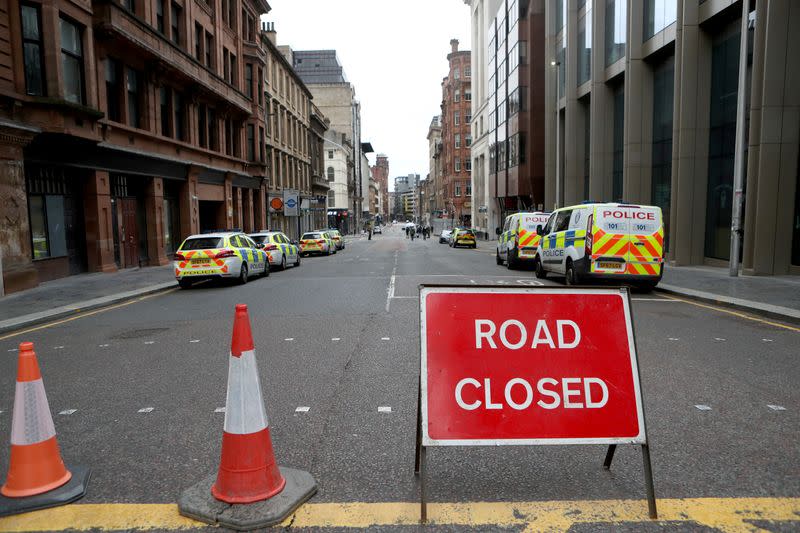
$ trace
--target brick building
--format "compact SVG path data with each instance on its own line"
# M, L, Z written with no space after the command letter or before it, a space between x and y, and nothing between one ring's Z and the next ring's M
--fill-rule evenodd
M376 164L371 167L374 179L379 189L380 193L378 196L384 199L381 212L379 213L384 221L389 221L389 206L387 201L388 195L389 167L389 158L384 154L377 154L376 159Z
M451 52L447 57L449 64L449 73L442 81L442 132L441 179L444 195L444 212L458 224L469 226L471 222L471 165L470 148L472 141L470 124L471 120L471 51L458 51L459 40L452 39L451 44Z
M275 225L289 230L280 213L268 214L267 196L290 186L308 198L312 197L308 129L310 125L310 94L274 45L274 32L259 31L258 19L271 8L264 0L142 0L75 2L60 0L46 2L10 0L0 5L0 27L9 38L0 40L0 218L11 222L0 227L0 249L5 293L22 290L43 281L82 272L106 272L131 266L167 264L183 237L205 229L238 227L248 231Z

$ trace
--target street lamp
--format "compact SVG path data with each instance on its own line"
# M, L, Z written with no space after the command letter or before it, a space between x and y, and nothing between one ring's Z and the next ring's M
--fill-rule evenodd
M555 157L556 173L556 182L555 207L561 205L560 199L561 195L560 144L560 68L561 62L555 60L550 63L556 70L556 104L555 108L556 118L556 153Z

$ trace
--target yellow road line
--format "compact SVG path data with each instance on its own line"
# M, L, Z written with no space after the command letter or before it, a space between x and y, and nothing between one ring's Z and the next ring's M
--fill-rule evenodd
M734 311L720 307L701 303L681 298L666 294L662 294L663 297L673 300L678 301L699 307L705 308L757 322L776 327L786 329L791 331L800 332L800 328L795 327L759 318L743 313Z
M58 320L53 322L46 323L29 329L17 331L0 337L0 341L48 328L90 316L134 304L153 297L167 294L175 291L178 289L168 289L168 290L143 296L129 301L107 307L100 308L89 312L83 312L76 310L78 314L65 319Z
M484 526L506 527L519 526L531 531L563 531L576 524L589 523L650 523L645 500L597 500L592 501L431 503L428 507L429 522L436 525L473 527ZM208 526L180 516L175 504L77 504L0 519L0 532L81 530L105 530L190 529ZM800 498L697 498L693 499L658 499L659 521L677 522L716 528L726 533L760 531L749 520L800 522ZM282 525L297 528L365 528L383 526L414 526L419 521L419 504L407 502L373 503L354 502L350 503L314 503L304 505Z

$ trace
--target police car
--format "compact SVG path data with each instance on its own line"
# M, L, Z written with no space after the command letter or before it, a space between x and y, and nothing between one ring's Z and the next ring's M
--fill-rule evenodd
M300 266L300 258L299 247L293 242L282 232L258 232L248 236L257 243L268 254L270 267L274 267L280 270L285 270L288 264L293 264L295 267Z
M238 232L215 232L212 233L192 235L185 239L174 256L174 274L181 288L189 288L194 282L205 279L216 278L236 279L241 284L245 284L252 275L269 276L267 253L245 234Z
M522 212L512 214L506 217L502 230L497 228L498 239L496 247L496 262L499 266L506 262L508 269L514 269L520 266L525 262L532 262L536 254L540 238L536 232L537 226L546 224L550 213L538 212Z
M300 246L300 255L307 256L311 254L317 254L330 255L335 252L335 246L325 231L315 231L313 232L307 232L303 234L299 242Z
M537 278L545 278L548 273L563 274L567 284L572 285L591 280L607 280L634 285L649 290L655 287L662 278L664 263L664 229L661 209L655 206L609 203L589 203L559 209L553 212L539 233L541 237L534 261Z
M340 233L337 229L330 229L326 231L330 236L334 242L336 250L343 250L345 247L345 243Z
M463 228L454 228L449 245L454 248L461 246L465 246L471 248L477 248L476 239L474 233L471 229Z

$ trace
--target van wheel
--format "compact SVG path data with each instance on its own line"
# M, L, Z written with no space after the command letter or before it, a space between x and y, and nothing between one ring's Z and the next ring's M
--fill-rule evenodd
M571 286L580 284L579 278L571 261L570 260L567 264L565 279L566 284Z
M516 247L513 252L509 251L507 253L507 268L510 270L514 270L518 268L518 263L516 255L518 251Z
M248 269L246 264L242 263L239 276L237 280L238 284L243 285L247 283L248 279Z
M185 279L180 279L178 282L179 287L182 289L187 289L191 288L192 284L193 283L189 280Z
M649 293L653 291L656 287L658 282L642 282L635 287L640 291L644 293Z
M499 254L499 251L496 251L496 264L498 265L502 265L503 263L503 261Z
M544 279L547 277L547 273L544 269L541 260L537 257L534 261L535 276L539 279Z

